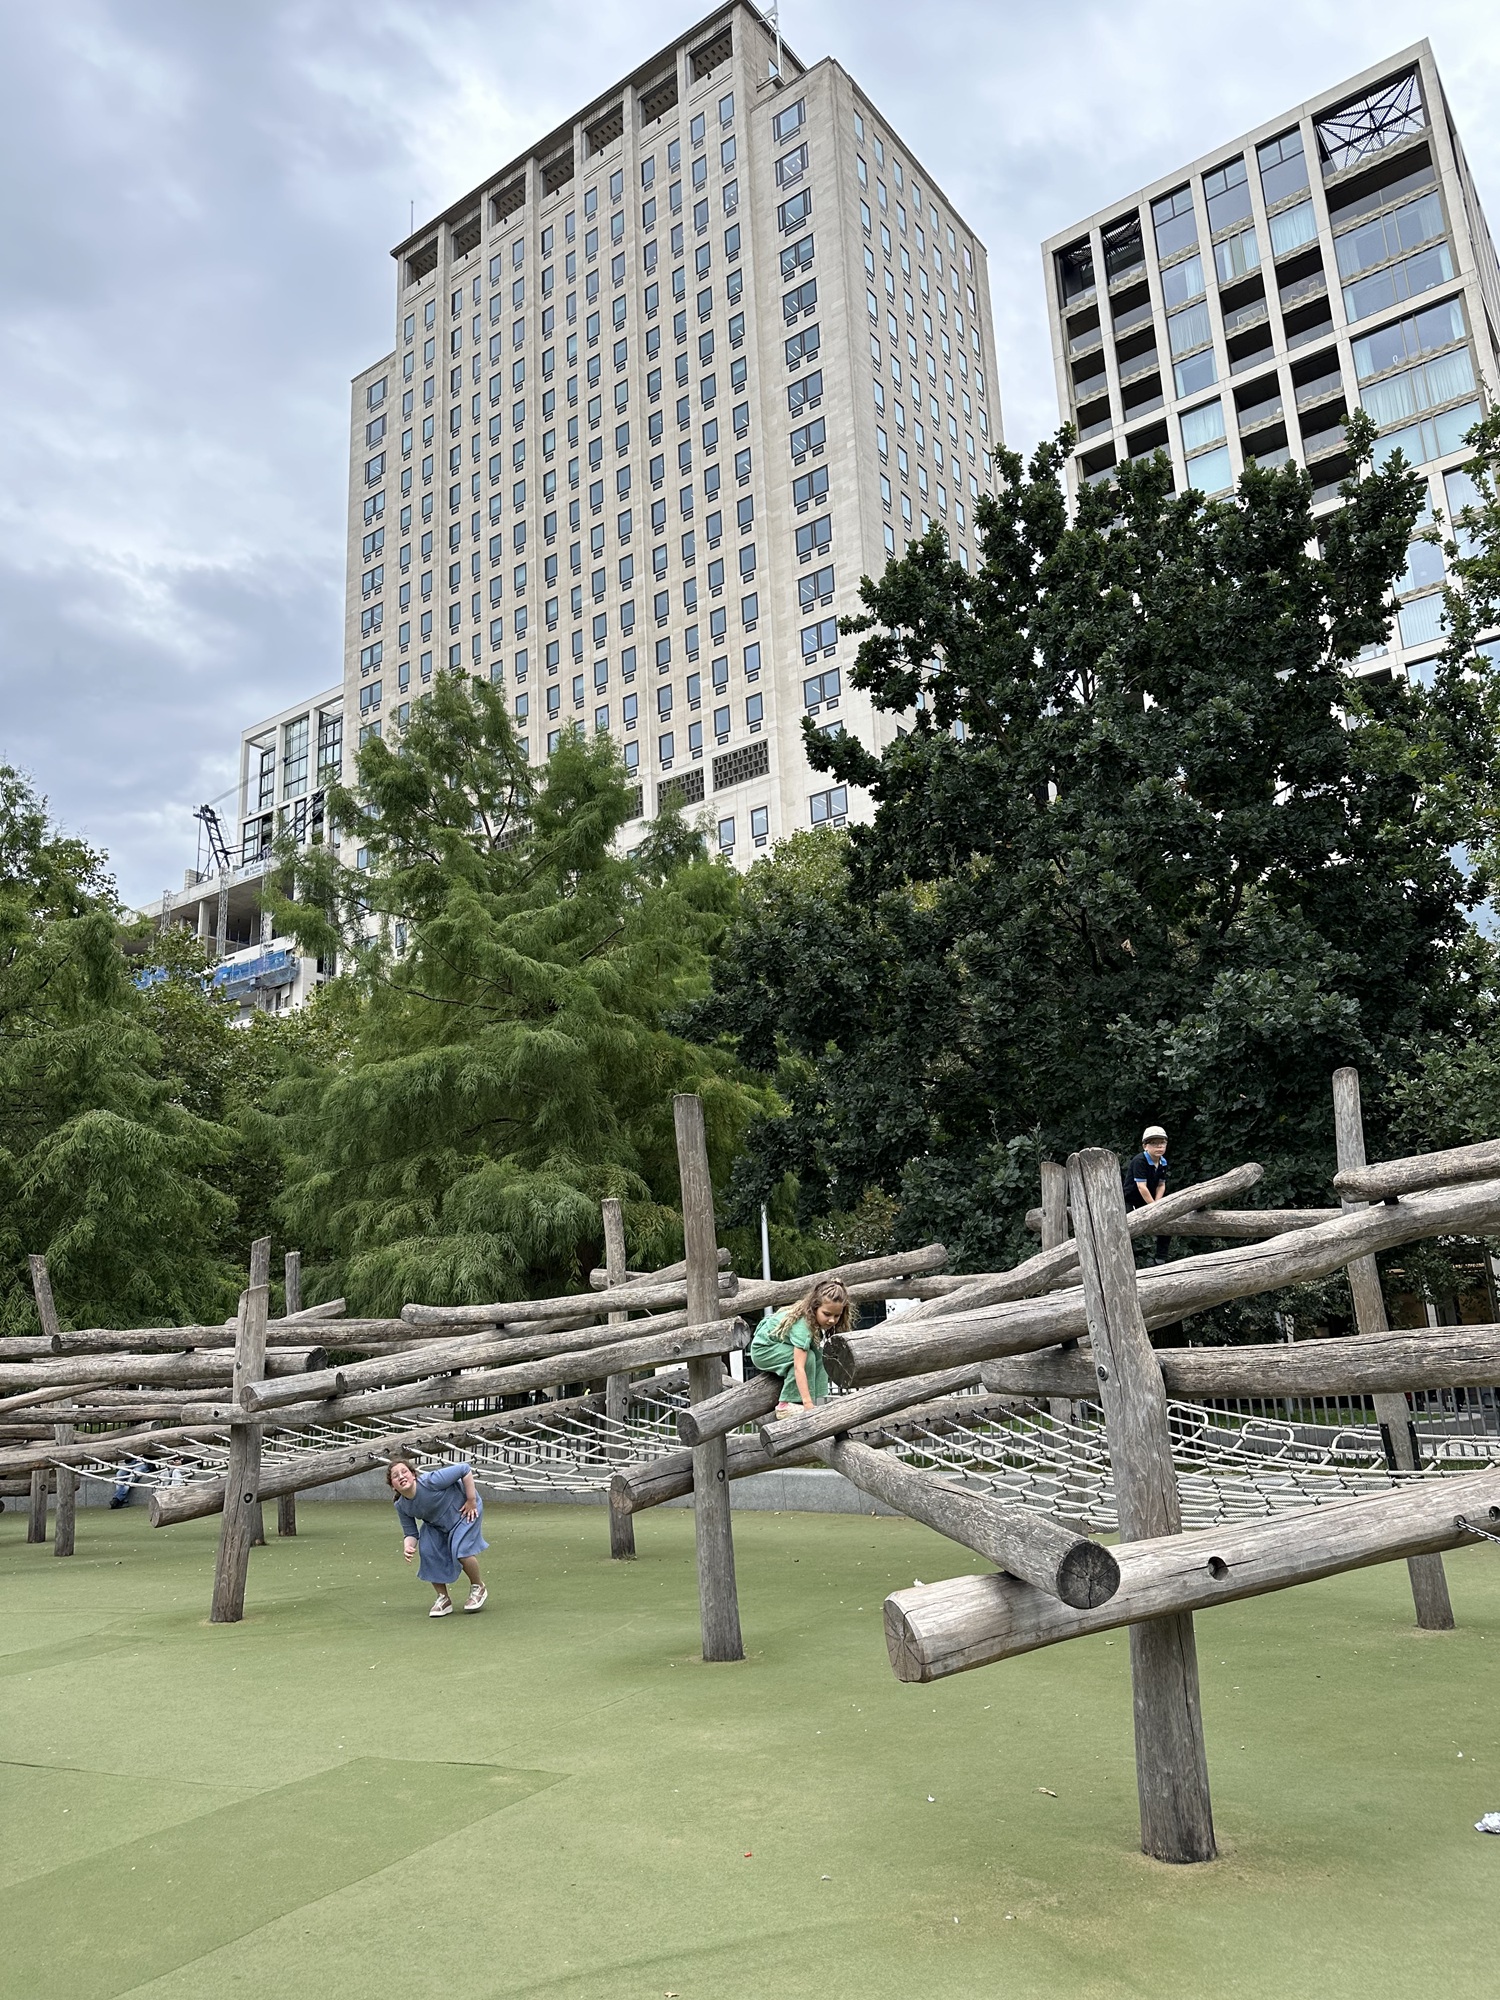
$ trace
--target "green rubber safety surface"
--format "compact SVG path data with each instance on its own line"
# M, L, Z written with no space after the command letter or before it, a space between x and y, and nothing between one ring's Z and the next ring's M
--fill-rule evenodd
M1500 1843L1471 1829L1500 1799L1500 1551L1476 1548L1446 1558L1459 1630L1414 1632L1404 1565L1389 1565L1198 1616L1197 1635L1220 1861L1168 1869L1139 1855L1126 1634L1097 1635L925 1689L896 1684L885 1657L879 1608L888 1590L975 1567L954 1546L901 1519L747 1513L734 1517L746 1662L700 1663L691 1515L668 1509L637 1519L638 1562L611 1564L603 1509L490 1507L486 1611L433 1622L383 1506L303 1503L297 1539L254 1551L245 1622L207 1625L216 1522L151 1533L141 1509L80 1511L76 1557L24 1545L24 1513L0 1514L0 1995L6 2000L262 2000L269 1993L356 2000L391 1985L407 2000L543 1995L562 2000L973 2000L1302 2000L1491 1990L1500 1942Z

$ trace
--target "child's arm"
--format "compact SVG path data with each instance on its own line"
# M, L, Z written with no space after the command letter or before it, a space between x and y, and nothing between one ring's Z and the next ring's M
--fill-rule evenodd
M804 1409L813 1410L815 1405L808 1382L806 1364L806 1351L803 1347L793 1346L793 1361L796 1384Z
M469 1522L478 1518L479 1508L477 1492L472 1472L466 1465L463 1469L463 1488L465 1496L464 1502L460 1510L462 1518Z
M410 1563L418 1548L416 1517L404 1501L397 1499L396 1509L403 1532L403 1556L405 1561Z

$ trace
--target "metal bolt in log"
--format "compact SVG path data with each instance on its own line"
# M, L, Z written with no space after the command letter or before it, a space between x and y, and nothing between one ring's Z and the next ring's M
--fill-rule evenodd
M1070 1157L1068 1185L1091 1341L1105 1417L1122 1539L1128 1542L1179 1534L1181 1517L1162 1376L1142 1316L1116 1155L1096 1147ZM1176 1863L1208 1861L1216 1853L1202 1722L1192 1613L1179 1612L1132 1626L1130 1647L1142 1848L1155 1858Z
M243 1618L249 1556L260 1522L261 1425L252 1421L231 1425L226 1490L210 1614L212 1623L238 1622ZM242 1405L245 1388L263 1374L265 1361L264 1335L269 1308L270 1237L256 1239L251 1250L249 1287L242 1296L236 1340L234 1389L236 1402Z
M1333 1072L1334 1119L1339 1179L1365 1168L1365 1149L1358 1070L1348 1066ZM1451 1630L1455 1622L1441 1555L1431 1554L1410 1558L1408 1572L1419 1629ZM1385 1334L1389 1329L1378 1268L1373 1255L1351 1259L1346 1268L1358 1331L1361 1336ZM1420 1458L1405 1394L1379 1393L1374 1398L1376 1415L1395 1468L1408 1471L1420 1469ZM1347 1194L1342 1201L1345 1209L1358 1210L1359 1202ZM1485 1148L1464 1148L1464 1154L1484 1153Z
M725 1442L720 1437L694 1449L694 1514L703 1658L710 1663L744 1659L738 1604ZM673 1106L682 1200L689 1314L701 1322L718 1316L718 1244L702 1102L696 1094L675 1094ZM695 1402L715 1396L723 1386L723 1369L717 1356L689 1360L690 1397Z

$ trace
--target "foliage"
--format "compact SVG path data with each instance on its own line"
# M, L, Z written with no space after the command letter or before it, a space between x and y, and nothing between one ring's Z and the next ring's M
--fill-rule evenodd
M127 1325L218 1316L233 1308L233 1279L218 1250L232 1207L208 1178L223 1155L223 1136L210 1115L178 1100L160 1074L160 1048L118 940L119 909L101 856L48 824L45 803L15 769L0 766L0 1332L36 1330L26 1259L31 1251L47 1256L61 1315L69 1325Z
M1347 1061L1365 1069L1372 1152L1386 1139L1378 1083L1412 1042L1467 1030L1490 959L1467 919L1484 892L1496 720L1492 679L1445 661L1429 689L1353 672L1360 650L1382 639L1418 506L1418 483L1397 460L1369 471L1370 425L1356 414L1348 431L1360 469L1337 512L1315 519L1305 472L1248 468L1233 499L1174 496L1166 459L1120 467L1112 483L1084 488L1070 522L1061 482L1067 432L1023 463L1003 453L1004 490L975 510L985 555L976 575L950 560L936 528L862 591L868 614L845 625L865 635L851 680L901 725L879 757L852 736L806 735L809 762L873 796L874 824L786 846L755 871L698 1025L779 1084L789 1116L755 1128L734 1189L742 1216L788 1173L798 1176L803 1219L853 1208L872 1187L899 1199L899 1239L941 1238L969 1269L1023 1255L1039 1157L1098 1142L1128 1153L1148 1119L1167 1125L1176 1186L1253 1157L1267 1166L1262 1201L1326 1200L1333 1163L1329 1071ZM1449 854L1462 841L1479 864L1466 879Z
M698 1050L672 1030L673 1014L706 988L708 959L736 905L737 879L670 815L631 857L617 852L617 836L634 811L632 792L609 741L566 735L542 771L532 771L512 732L501 694L482 681L443 675L395 747L375 738L359 751L357 786L331 791L328 810L363 864L350 869L330 849L292 857L297 899L280 913L308 950L334 955L364 1002L345 1059L285 1112L295 1158L282 1211L318 1267L309 1288L344 1294L358 1310L396 1312L404 1301L479 1302L574 1285L602 1255L599 1198L623 1198L630 1255L649 1263L681 1255L671 1093L701 1091L717 1174L722 1177L749 1116L769 1100L736 1080L729 1058Z

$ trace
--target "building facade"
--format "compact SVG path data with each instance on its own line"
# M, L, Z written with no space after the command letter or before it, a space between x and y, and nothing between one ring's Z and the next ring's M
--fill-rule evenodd
M1350 467L1342 425L1348 411L1362 406L1380 428L1377 459L1399 448L1428 481L1427 526L1438 509L1450 520L1472 496L1461 438L1482 413L1496 370L1500 267L1428 43L1424 41L1050 238L1043 252L1060 407L1079 432L1072 481L1107 479L1117 463L1167 450L1179 491L1227 492L1246 464L1304 463L1319 504L1332 504ZM1440 549L1413 540L1388 648L1371 664L1418 672L1439 651L1444 563Z
M858 607L858 584L934 520L945 528L956 560L974 563L973 503L992 487L1000 421L985 249L934 180L836 62L804 67L751 5L716 12L395 247L395 344L352 384L345 700L351 729L393 731L439 670L485 675L499 687L534 764L571 728L613 737L640 789L628 842L672 799L740 864L789 832L862 814L864 803L809 768L801 721L850 729L878 750L896 729L847 683L856 641L838 636L837 617Z
M181 890L165 892L157 916L162 926L191 929L215 955L212 984L236 1003L241 1021L258 1012L283 1012L305 1003L329 969L301 952L295 941L277 934L263 894L277 840L290 835L300 845L322 837L327 829L325 792L343 774L344 688L342 683L246 728L241 732L233 807L222 816L213 806L200 809L200 853L197 867L186 870Z

